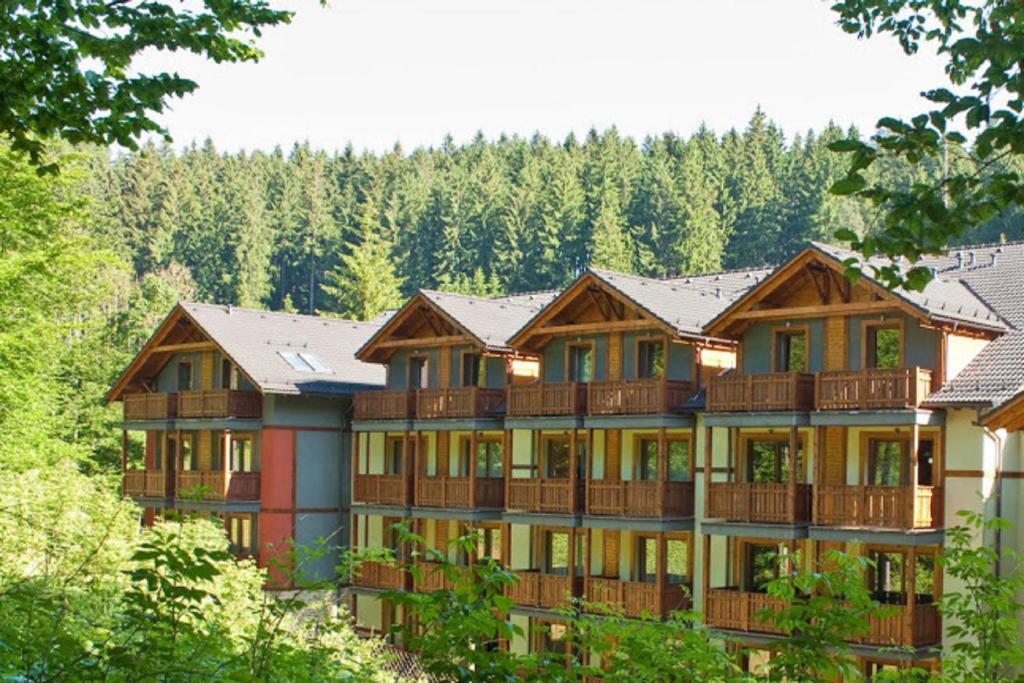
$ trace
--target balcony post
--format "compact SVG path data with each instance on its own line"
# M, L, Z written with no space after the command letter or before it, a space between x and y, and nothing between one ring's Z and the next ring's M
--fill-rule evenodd
M503 568L507 569L511 568L511 523L503 523L501 526L501 554L500 563Z
M357 482L359 471L360 444L361 432L352 432L351 460L350 466L351 472L351 481L353 500L355 499Z
M915 525L916 505L916 493L918 481L919 469L918 453L920 441L920 430L916 422L911 427L910 441L909 448L910 448L909 469L908 475L909 481L909 493L907 505L907 529L913 529Z
M568 592L572 595L572 588L574 581L576 570L576 529L571 527L568 529L568 542L569 548L567 560L567 576L569 589Z
M591 530L583 530L584 546L583 590L584 600L590 601L590 596L589 588L590 582L591 556Z
M589 513L590 509L590 485L593 475L594 429L588 429L586 433L587 443L585 461L585 469L584 510Z
M789 445L788 443L790 462L790 467L788 489L789 507L789 512L792 517L793 521L796 521L798 485L797 478L799 470L798 465L798 450L799 446L798 429L795 425L791 425L789 432Z
M906 607L901 619L902 623L902 628L904 636L901 644L908 645L913 645L913 630L916 595L916 546L910 545L907 554L907 561L905 565L906 579L905 577L904 585L906 592Z
M664 514L664 500L666 484L668 478L667 473L667 451L666 428L661 426L658 430L658 482L656 490L655 504L656 514L660 515Z
M709 498L710 488L712 481L713 432L713 428L709 426L705 426L705 433L703 476L704 504L704 513L706 516L709 506Z
M513 434L512 430L506 429L503 433L502 464L504 499L506 506L510 500L510 490L512 454L512 448ZM508 557L503 555L503 561L508 563Z
M813 474L812 481L813 485L812 489L813 493L812 498L812 520L814 524L818 524L820 515L817 495L822 481L822 464L823 455L822 451L823 439L823 427L816 425L813 429Z
M664 601L663 601L665 582L667 571L667 538L665 532L659 532L657 537L656 578L656 613L659 618L664 617Z
M569 483L570 487L569 494L569 503L571 511L576 511L577 503L576 497L577 493L578 470L579 464L577 446L577 431L574 426L570 431L569 438L570 462Z
M121 495L125 494L124 486L127 469L128 431L124 429L122 430L121 447L121 470L122 474L121 481ZM143 465L143 470L145 473L145 462ZM145 491L145 484L143 484L143 488ZM143 474L143 482L145 476Z
M421 454L422 442L422 433L418 430L414 432L415 462L413 472L413 504L418 505L420 479L421 471L426 467L426 454Z
M413 465L413 460L409 440L410 431L403 431L402 436L400 471L400 484L403 502L405 502L409 488L409 478L410 470Z
M468 474L469 478L469 506L474 508L477 507L477 493L476 489L477 477L476 459L478 439L478 432L474 429L470 434L468 461L467 465L469 470Z
M230 430L224 430L222 437L222 488L223 498L227 501L229 487L231 448L231 434Z
M701 532L702 536L702 591L701 600L704 614L707 615L709 611L710 575L710 561L711 539L709 534L704 533L702 528Z

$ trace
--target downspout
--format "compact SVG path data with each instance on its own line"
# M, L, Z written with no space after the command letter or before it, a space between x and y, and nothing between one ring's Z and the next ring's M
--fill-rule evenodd
M996 468L994 486L996 499L995 504L995 517L1002 518L1003 478L1003 438L983 425L982 426L979 413L978 425L982 427L983 435L994 443L996 450ZM1001 578L1002 536L1002 529L997 525L995 533L995 542L996 564L994 571L996 578Z

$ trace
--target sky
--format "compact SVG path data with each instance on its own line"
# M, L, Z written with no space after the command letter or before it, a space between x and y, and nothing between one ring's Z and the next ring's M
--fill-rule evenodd
M179 53L150 53L136 64L141 71L176 71L199 82L199 91L178 101L160 118L179 146L210 137L220 150L287 148L299 141L333 152L350 143L357 151L439 145L447 134L464 143L481 130L486 137L539 132L554 139L612 126L637 139L669 131L688 136L703 122L719 133L744 126L758 105L790 135L835 122L871 131L881 115L915 115L925 107L919 91L946 83L939 60L933 53L907 57L887 35L863 41L840 30L826 0L332 0L326 8L314 0L271 1L297 12L291 24L266 31L258 43L266 57L256 64L217 64Z

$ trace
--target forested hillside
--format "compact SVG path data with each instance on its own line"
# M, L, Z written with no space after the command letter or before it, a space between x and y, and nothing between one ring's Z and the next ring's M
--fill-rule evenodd
M698 272L778 262L808 239L828 239L839 226L868 231L875 216L864 202L830 196L827 188L842 175L847 160L827 150L827 144L850 133L831 125L790 139L759 110L743 132L698 130L686 139L669 133L639 143L612 130L557 142L542 137L478 139L460 147L447 140L440 148L357 155L350 149L331 155L299 145L288 152L223 154L210 141L177 152L153 147L113 160L98 160L93 184L104 208L96 228L133 264L136 274L164 271L198 299L252 306L370 315L359 303L367 287L382 289L384 301L422 286L483 293L539 289L563 285L588 264L651 275ZM992 222L973 237L985 240L1021 237L1023 221L1015 217ZM910 171L893 167L877 171L911 183Z

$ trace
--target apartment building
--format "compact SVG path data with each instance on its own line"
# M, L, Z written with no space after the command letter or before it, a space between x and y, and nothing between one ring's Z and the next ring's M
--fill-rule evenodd
M364 323L195 303L180 303L169 314L108 393L107 400L123 402L123 492L140 503L146 523L170 510L200 511L222 518L234 552L269 567L274 558L288 566L292 546L314 546L318 538L328 539L332 551L291 568L304 579L333 579L337 562L337 549L348 539L352 396L355 392L382 387L385 373L379 366L360 363L352 354L383 322ZM283 572L271 571L274 587L288 587L293 580Z
M389 393L357 395L355 403L393 414L357 418L353 543L358 546L388 545L390 523L407 517L437 547L466 527L484 530L484 551L512 568L521 579L509 592L516 606L511 617L529 636L510 648L557 648L556 607L572 597L619 606L628 616L659 615L690 606L704 613L709 624L762 651L747 662L753 668L770 655L774 632L755 616L771 604L764 587L779 567L768 559L781 552L808 566L834 549L867 553L876 565L867 580L876 599L899 608L852 645L866 674L908 662L931 667L941 651L944 630L934 603L944 589L956 590L935 560L959 509L1008 516L1016 525L999 542L1021 548L1019 428L1024 424L1023 243L975 247L924 261L936 277L922 292L889 292L872 277L871 262L856 283L843 278L844 262L855 254L814 243L778 268L659 280L591 270L550 300L505 338L477 339L471 353L492 353L525 371L506 374L501 396L494 394L485 423L465 416L447 418L464 438L440 444L449 457L438 466L439 423L425 422L413 412L479 380L453 350L483 318L446 315L378 333L360 352L363 361L389 363ZM426 590L442 586L436 581L414 586L400 570L381 566L356 577L356 618L369 629L384 629L401 617L378 598L380 589ZM399 315L410 320L446 294L421 293ZM464 308L483 310L489 300L460 299ZM432 379L431 363L448 365Z

